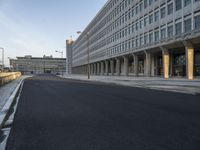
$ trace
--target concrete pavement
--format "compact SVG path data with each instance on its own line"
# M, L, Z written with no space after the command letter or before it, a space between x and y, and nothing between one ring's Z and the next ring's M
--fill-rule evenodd
M0 135L0 150L4 150L7 139L10 132L10 128L5 128L1 129L5 122L9 122L9 124L12 123L14 116L13 114L7 121L7 117L9 116L10 108L13 103L16 96L20 87L20 85L24 79L30 77L28 76L23 76L5 85L0 87L0 128L1 126Z
M25 80L14 122L8 141L6 150L96 150L189 150L196 150L200 149L200 97L199 95L192 95L170 92L166 92L154 90L121 86L96 82L92 82L73 80L50 76L38 76Z
M61 77L69 79L83 80L88 81L95 81L107 83L112 83L120 85L135 87L151 89L174 92L190 94L200 94L200 79L190 80L182 78L171 78L167 80L160 77L139 77L127 76L129 77L123 76L91 76L90 80L87 79L87 75L66 75L64 76L59 76Z

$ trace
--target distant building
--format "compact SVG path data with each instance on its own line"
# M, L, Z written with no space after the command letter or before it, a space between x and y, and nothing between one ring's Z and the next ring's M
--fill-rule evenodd
M30 55L26 55L28 56L21 57L17 57L17 59L10 59L10 64L13 69L13 71L19 71L23 73L21 74L42 74L46 73L55 74L63 74L66 70L66 59L64 58L54 58L51 56L45 56L45 55L42 57L33 57Z
M76 41L72 43L67 43L67 53L72 52L71 56L67 56L73 59L68 61L70 64L71 68L67 68L74 74L86 74L88 70L92 75L103 75L146 76L164 76L165 78L174 77L187 77L189 80L200 76L200 0L108 0L107 2L85 29Z

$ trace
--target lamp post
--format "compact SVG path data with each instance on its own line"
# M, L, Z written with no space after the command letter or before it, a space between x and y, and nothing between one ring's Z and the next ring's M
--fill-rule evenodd
M90 38L90 34L88 31L86 35L87 37L87 75L89 80L90 78L90 51L89 46L90 48L90 41L89 43ZM81 31L77 31L77 34L81 34Z
M54 52L61 53L61 58L63 58L63 51L59 51L57 50ZM63 69L61 65L61 69L62 75L63 77ZM59 69L60 71L60 67L59 65Z
M4 48L1 48L0 46L0 48L2 51L2 72L4 72Z

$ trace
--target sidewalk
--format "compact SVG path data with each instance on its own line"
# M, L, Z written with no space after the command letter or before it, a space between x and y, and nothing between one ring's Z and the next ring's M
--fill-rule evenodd
M69 79L84 80L90 81L94 81L108 83L112 83L120 85L135 87L152 89L159 90L175 92L190 94L200 94L200 79L190 80L189 80L182 78L172 78L167 80L163 78L159 77L135 77L115 76L91 76L91 79L89 80L87 79L87 75L66 75L64 76L59 76L61 77Z
M1 111L4 105L5 105L8 99L11 95L17 86L20 82L22 80L28 77L26 76L21 76L21 77L1 87L0 88L0 109Z
M5 85L0 87L0 123L1 127L4 120L5 119L9 109L12 104L13 100L16 95L16 89L18 92L19 83L20 85L21 81L30 76L21 76L21 77ZM7 128L2 128L0 132L0 138L1 136L0 143L0 150L4 150L5 148L7 139L11 129L9 127ZM9 117L8 121L11 118L13 122L14 117L14 113ZM15 105L14 109L16 110L16 106Z

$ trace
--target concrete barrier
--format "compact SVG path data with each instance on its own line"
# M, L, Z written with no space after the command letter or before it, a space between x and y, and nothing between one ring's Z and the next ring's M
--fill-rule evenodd
M5 84L18 78L21 76L21 72L11 72L7 73L0 73L0 86L1 86Z

